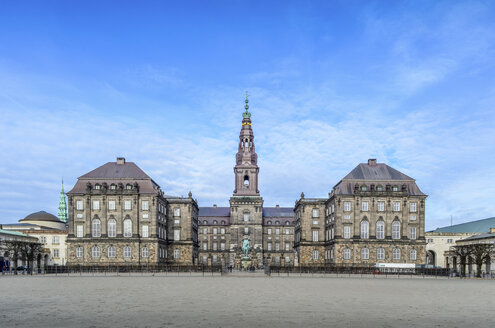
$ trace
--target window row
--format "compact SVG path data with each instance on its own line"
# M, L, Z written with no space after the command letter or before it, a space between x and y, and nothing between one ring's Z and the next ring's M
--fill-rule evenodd
M397 185L386 185L385 188L381 185L376 185L372 184L368 187L367 185L363 185L359 186L357 183L355 186L356 191L357 190L366 191L370 190L371 191L377 190L375 191L380 191L380 192L385 190L388 191L392 191L396 192L399 191L399 186ZM406 188L406 184L402 186L403 189Z
M212 250L214 251L218 250L218 243L214 242L213 244L212 242ZM221 244L220 242L220 250L222 250L222 251L226 249L226 245L223 241ZM207 251L208 249L208 244L209 243L205 242L203 244L203 250Z
M266 225L272 225L273 223L271 220L268 220L266 223ZM280 225L282 223L278 220L277 219L274 223L276 225ZM282 224L289 225L291 224L290 221L286 221Z
M285 251L290 251L291 249L291 243L285 243ZM273 249L272 244L273 243L269 242L267 244L267 251L272 251ZM280 251L280 243L276 242L278 243L274 243L275 247L274 251Z
M380 212L384 212L386 207L385 206L385 201L377 201L377 211ZM392 208L394 212L398 212L401 211L401 203L400 201L396 201L392 203L393 207ZM351 202L345 200L344 205L344 212L348 212L352 211L352 206ZM410 202L409 205L409 211L413 213L417 212L417 203L415 202ZM362 201L361 204L361 211L369 211L369 202L367 201Z
M220 234L224 235L226 231L226 229L224 228L220 228L220 230L219 230L217 229L219 228L212 228L212 234L218 234L218 231L221 231L220 232ZM203 234L208 234L208 228L203 228Z
M94 187L95 190L101 190L102 188L106 189L107 188L107 184L105 183L102 184L96 183ZM112 190L117 190L118 187L120 188L118 189L124 189L124 185L121 183L119 183L119 187L115 184L111 184L109 189ZM138 188L138 184L136 183L135 182L134 186L131 184L126 184L125 187L126 190L131 190L134 188ZM89 184L88 182L89 186L91 186L90 182Z
M115 219L109 219L107 223L107 237L117 237L117 223ZM102 229L101 226L101 219L93 219L91 224L92 232L92 237L101 237L101 233ZM123 222L123 237L132 237L132 219L125 219ZM76 225L76 237L80 238L84 237L84 225ZM141 225L141 237L148 238L149 236L149 225Z
M59 236L53 236L52 239L52 244L58 244L60 243L60 239ZM47 242L47 237L45 236L41 236L40 235L39 240L41 244L46 244Z
M385 239L385 225L384 221L378 221L376 224L376 239ZM369 239L369 221L363 220L360 226L360 237L363 239ZM401 239L401 223L398 221L394 221L392 224L392 239ZM351 229L352 227L348 225L344 225L343 230L343 238L347 239L351 239ZM409 232L409 239L417 239L417 227L410 227Z
M98 246L92 246L91 249L91 257L94 258L100 258L101 256L101 248ZM132 256L132 250L130 246L124 246L122 252L124 258L131 258ZM114 246L109 246L107 250L107 257L110 258L115 258L116 256L116 247ZM142 247L141 250L141 257L146 258L149 256L149 251L148 247ZM78 258L82 258L83 256L83 247L76 247L76 257Z
M376 258L378 260L385 260L386 258L386 253L384 248L379 248L377 249ZM361 260L369 260L370 258L370 252L368 248L362 248L360 253L361 257ZM392 259L395 260L400 260L401 258L401 250L398 248L394 248L392 251ZM352 254L352 250L348 248L345 248L343 256L345 260L347 260L351 259ZM417 258L417 251L413 249L414 250L410 250L409 255L409 260L416 260Z
M275 228L274 231L276 235L279 235L281 231L281 229L279 228ZM271 229L273 228L267 228L267 234L270 235L271 235L273 230ZM285 229L284 232L287 235L291 234L290 233L290 229Z

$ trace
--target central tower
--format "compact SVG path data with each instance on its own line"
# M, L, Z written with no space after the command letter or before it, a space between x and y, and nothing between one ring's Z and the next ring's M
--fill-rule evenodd
M239 140L238 151L236 155L236 164L234 168L235 178L235 183L234 196L239 196L243 195L248 196L258 196L260 195L258 187L258 178L259 168L257 164L257 155L255 151L254 138L251 119L251 114L248 110L249 108L247 96L246 98L245 103L245 112L243 113L243 117Z
M263 201L258 188L258 178L259 168L257 164L257 155L255 151L253 131L247 96L246 97L240 134L238 150L236 154L236 164L234 168L235 180L235 187L230 202L231 225L230 264L235 266L239 265L240 254L239 251L245 239L247 239L252 250L249 255L250 258L256 266L263 265L263 234L262 223Z

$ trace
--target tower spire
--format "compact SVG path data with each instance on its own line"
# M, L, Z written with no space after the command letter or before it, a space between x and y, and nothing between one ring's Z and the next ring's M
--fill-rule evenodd
M245 112L243 112L243 117L239 139L239 144L238 151L236 155L236 166L234 167L235 177L235 184L234 195L242 195L259 196L258 183L258 176L259 168L257 165L257 155L255 151L254 138L254 134L252 129L251 114L248 110L249 108L248 94L246 91L245 98Z
M67 206L65 194L63 184L63 177L62 180L62 186L59 199L58 214L58 216L59 220L67 224L68 223L67 210Z

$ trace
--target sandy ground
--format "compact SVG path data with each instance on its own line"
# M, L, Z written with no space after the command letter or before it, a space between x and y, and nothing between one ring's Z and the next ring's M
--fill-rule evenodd
M294 277L237 277L137 276L88 277L80 276L0 277L0 327L231 327L495 327L495 281L444 279L393 279Z

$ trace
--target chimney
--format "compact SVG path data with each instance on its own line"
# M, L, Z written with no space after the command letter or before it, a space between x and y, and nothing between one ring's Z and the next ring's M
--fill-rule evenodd
M280 208L279 204L277 204L276 207L278 210Z
M117 157L117 165L121 165L125 164L125 158L123 157Z
M217 204L213 204L213 208L217 208Z
M371 166L376 166L376 159L368 159L368 165Z
M491 227L493 228L490 228L490 234L494 234L495 232L495 228Z

